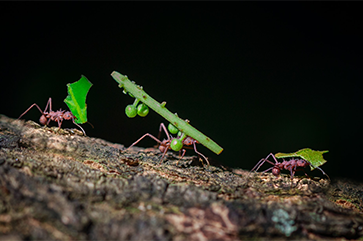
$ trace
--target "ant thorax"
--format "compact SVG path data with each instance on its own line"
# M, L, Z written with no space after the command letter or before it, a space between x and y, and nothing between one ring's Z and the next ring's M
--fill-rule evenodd
M283 168L288 169L290 166L305 167L309 166L309 164L306 160L302 159L297 159L293 158L287 161L285 160L282 160L284 161L280 164L282 164Z

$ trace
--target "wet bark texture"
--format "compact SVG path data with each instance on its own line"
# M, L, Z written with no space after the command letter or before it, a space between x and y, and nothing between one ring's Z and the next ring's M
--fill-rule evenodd
M363 184L342 180L332 180L331 184L325 179L296 176L291 184L288 174L276 178L271 174L253 173L240 169L227 169L221 166L203 167L196 156L186 157L179 161L177 155L168 153L162 165L158 165L161 155L159 151L153 148L136 148L126 151L124 146L95 138L82 136L82 132L75 129L62 129L57 132L57 127L40 127L36 122L11 119L5 116L0 116L0 240L21 240L25 239L48 240L189 240L287 239L360 239L363 235L362 197L363 193Z

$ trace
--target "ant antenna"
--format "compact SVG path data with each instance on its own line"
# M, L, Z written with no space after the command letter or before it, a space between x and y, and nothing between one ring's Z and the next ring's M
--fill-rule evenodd
M75 122L73 118L72 121L72 122L81 129L85 137L86 136L87 136L84 130L81 126L76 123Z
M94 127L91 123L87 121L88 124L91 125L91 126L94 130Z
M320 167L312 165L309 161L307 161L312 167L318 169L327 177L328 177L329 181L330 183L331 181L330 177L320 168Z

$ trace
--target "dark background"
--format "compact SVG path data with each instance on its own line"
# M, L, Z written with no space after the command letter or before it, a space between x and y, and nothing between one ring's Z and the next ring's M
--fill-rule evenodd
M1 3L1 36L0 40L1 58L1 114L16 118L35 102L43 109L49 97L53 98L53 109L67 108L63 101L67 94L66 84L77 81L83 73L94 85L87 96L88 118L95 128L87 124L82 125L89 136L101 138L128 146L146 132L157 135L160 122L167 122L153 111L145 118L137 117L131 120L125 116L124 108L134 101L131 97L124 95L110 75L115 70L127 75L158 101L167 101L167 108L182 118L191 120L191 124L223 147L224 151L218 156L202 146L197 148L205 155L226 166L251 169L255 163L272 152L293 152L306 147L318 150L330 150L324 156L328 161L322 168L332 177L349 177L359 180L362 172L362 70L362 16L359 4L327 3L205 3L107 3ZM24 119L39 120L39 112L35 109L25 115ZM138 145L148 147L156 144L151 140L145 140ZM71 122L65 123L63 127L75 127ZM318 170L313 175L320 175Z

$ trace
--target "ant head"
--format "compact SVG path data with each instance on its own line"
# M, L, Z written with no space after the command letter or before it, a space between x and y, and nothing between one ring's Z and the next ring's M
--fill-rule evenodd
M305 167L309 165L308 162L303 159L299 159L298 161L297 159L297 166L301 167Z
M68 111L64 113L63 117L65 120L69 120L75 117L73 115L71 112Z
M188 138L184 139L183 144L186 145L192 145L193 143L193 139L190 137L186 137Z
M39 121L42 125L46 125L47 121L47 119L45 115L44 114L40 117Z
M280 173L280 169L278 167L274 167L272 170L272 174L275 176L278 176Z

